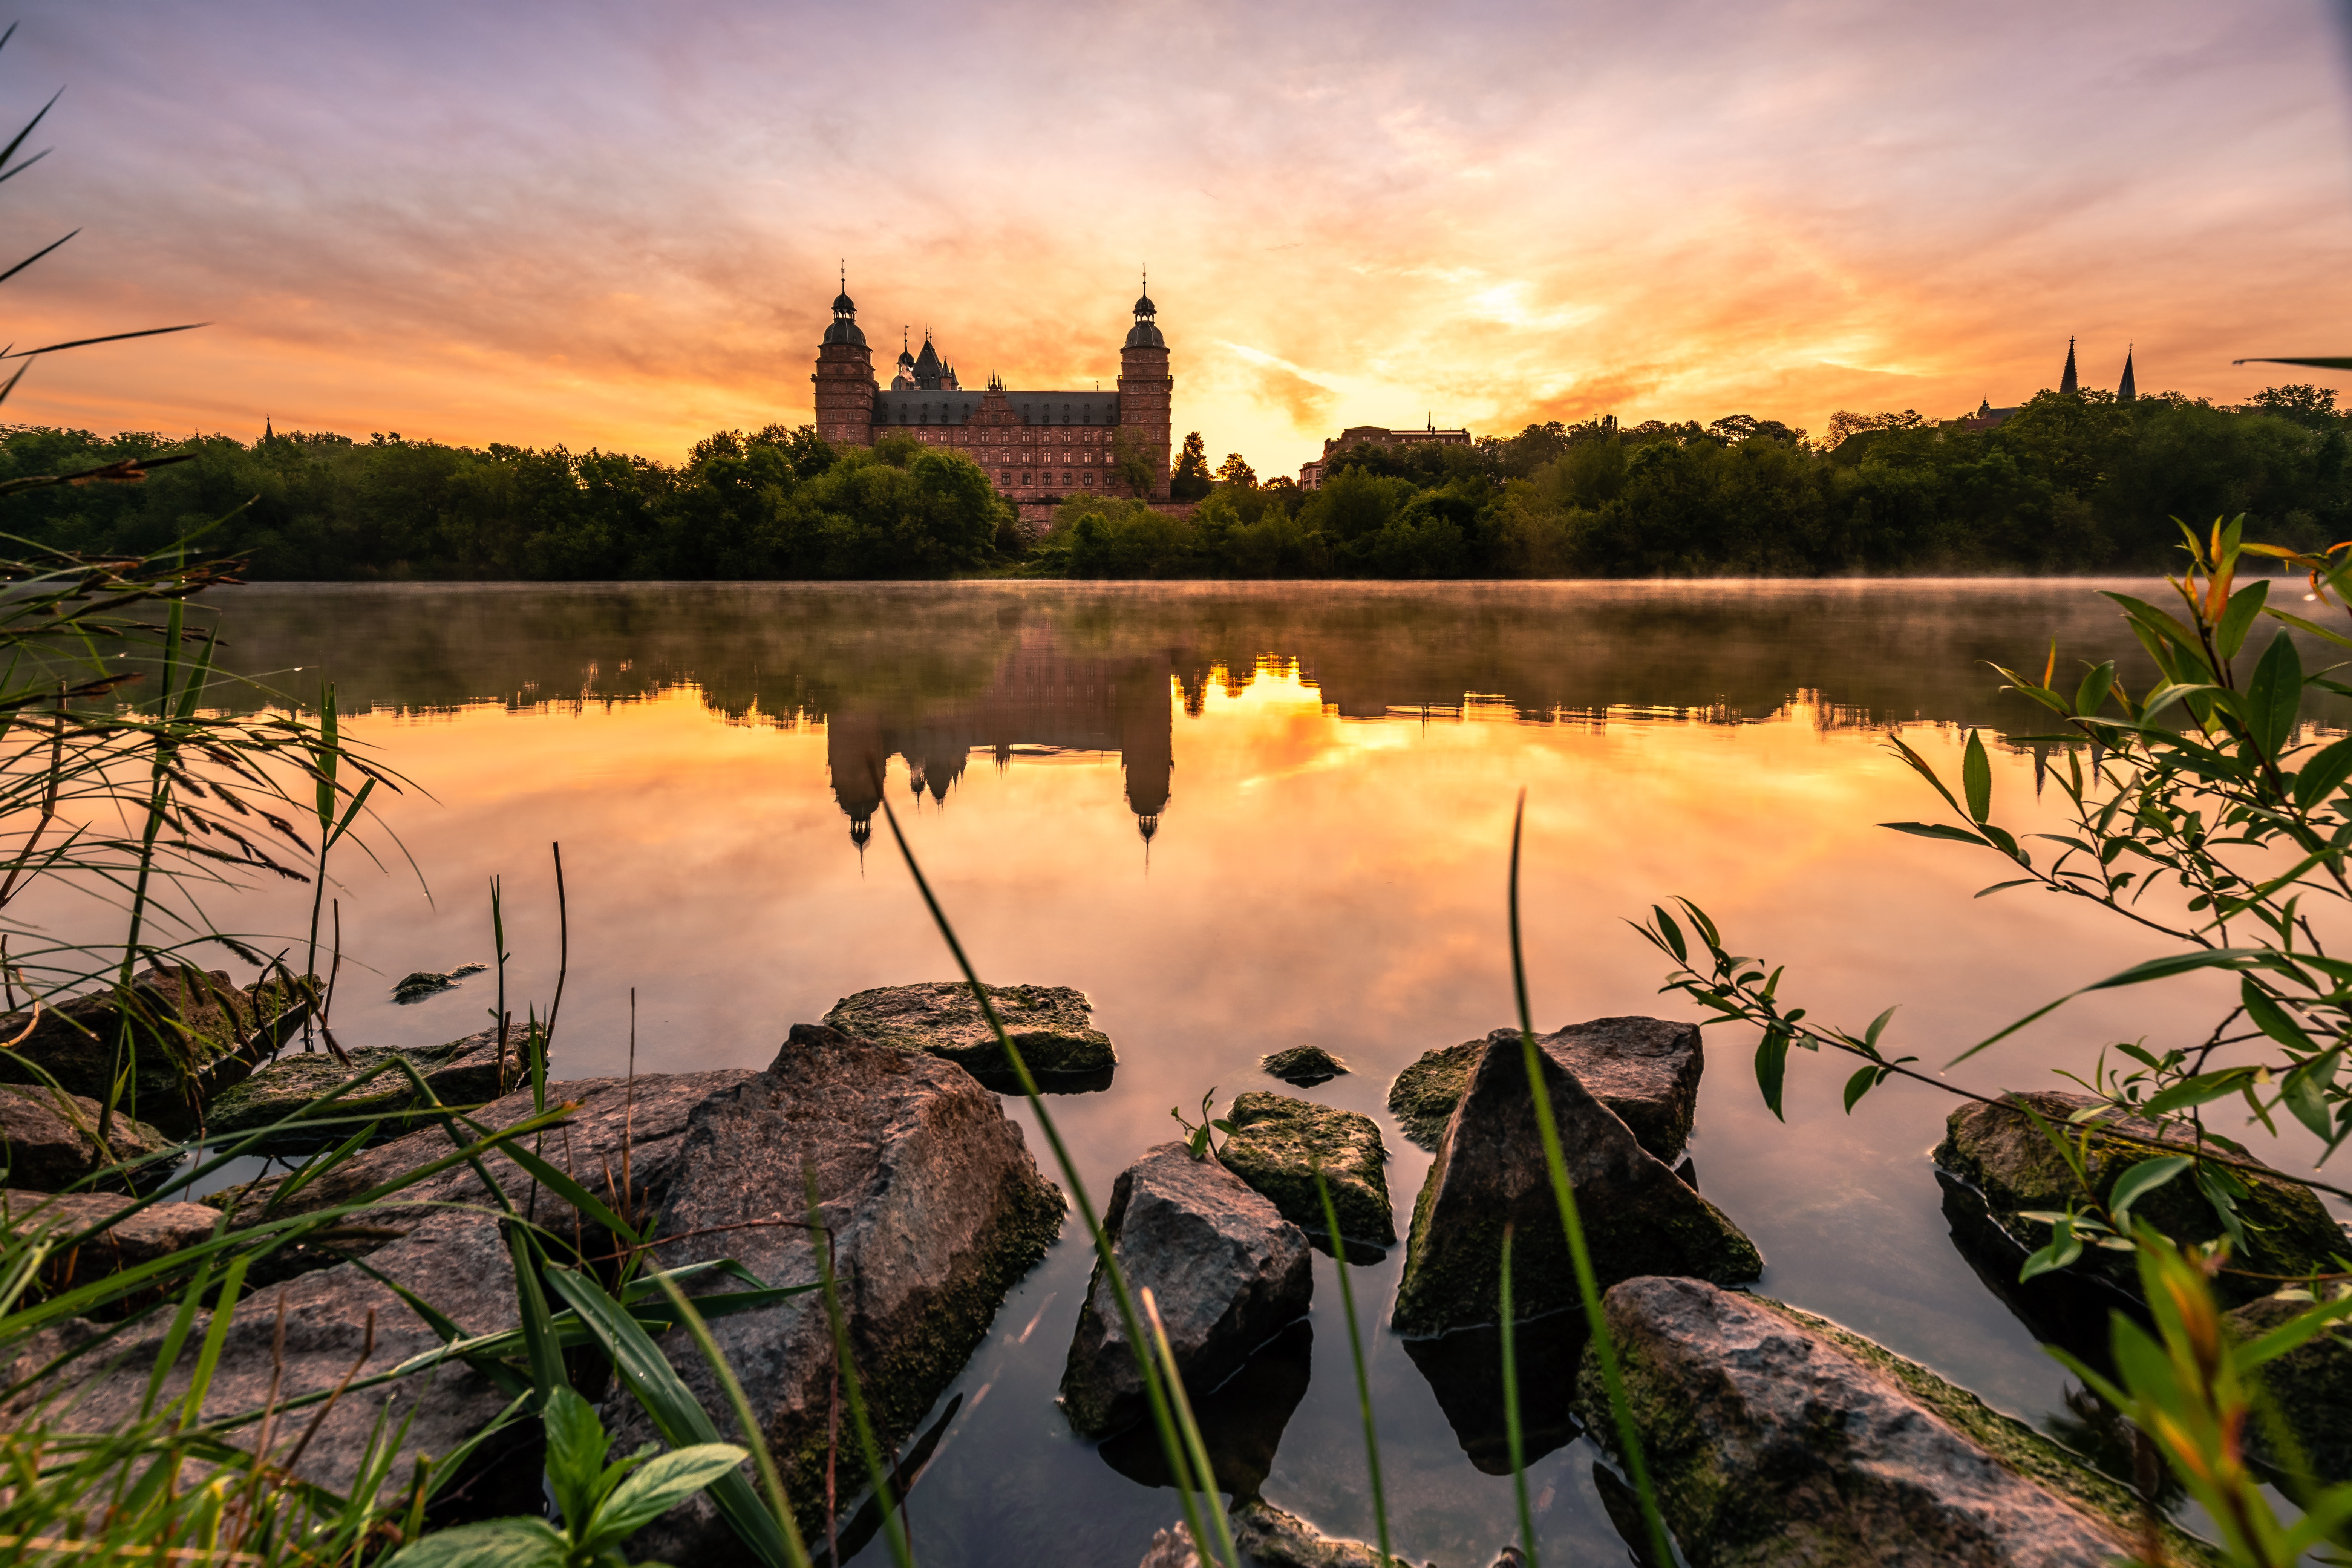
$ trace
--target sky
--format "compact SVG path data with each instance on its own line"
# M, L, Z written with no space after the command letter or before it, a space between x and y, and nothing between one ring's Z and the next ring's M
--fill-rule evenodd
M193 321L204 329L40 360L0 412L15 423L253 436L262 426L633 451L673 462L708 431L810 418L810 370L842 264L885 379L903 328L931 332L971 385L1110 386L1143 266L1171 353L1176 426L1271 474L1293 471L1344 425L1438 425L1507 435L1537 419L1771 417L1820 433L1835 409L1954 415L2054 385L2072 335L2085 385L2113 387L2130 345L2140 386L2233 403L2273 382L2352 377L2230 363L2246 354L2352 353L2352 52L2341 10L2315 0L2210 4L332 4L34 0L0 58L0 105L20 119L66 89L26 146L51 155L0 189L0 242L21 257L79 227L73 241L5 282L18 346Z

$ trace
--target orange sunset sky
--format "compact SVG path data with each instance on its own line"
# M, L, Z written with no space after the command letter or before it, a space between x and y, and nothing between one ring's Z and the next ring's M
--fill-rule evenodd
M841 260L886 378L901 324L930 330L971 385L996 369L1016 386L1108 384L1142 262L1173 354L1176 429L1286 473L1345 423L1462 425L1507 433L1535 418L1773 416L1820 432L1834 408L1951 414L2053 385L2071 334L2088 385L2110 387L2134 342L2140 386L2232 402L2275 380L2348 378L2229 363L2249 353L2352 353L2352 135L2344 13L2321 4L1559 5L268 5L31 3L0 61L0 91L20 117L67 88L31 144L57 151L0 193L16 255L79 226L79 238L6 283L16 344L196 320L206 329L38 363L6 411L15 422L253 435L261 426L625 449L671 460L708 430L810 417L809 370Z

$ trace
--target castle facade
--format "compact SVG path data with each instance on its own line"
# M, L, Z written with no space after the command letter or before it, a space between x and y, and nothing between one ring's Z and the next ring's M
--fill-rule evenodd
M1138 299L1122 348L1116 391L1013 390L992 373L980 392L961 389L953 368L940 357L929 334L919 357L902 348L894 379L886 390L876 377L868 345L845 288L833 302L834 320L824 333L813 375L817 430L836 445L870 446L884 436L898 435L959 452L984 469L1001 493L1031 517L1045 517L1059 502L1088 492L1136 496L1158 502L1169 500L1172 386L1167 350L1149 293Z

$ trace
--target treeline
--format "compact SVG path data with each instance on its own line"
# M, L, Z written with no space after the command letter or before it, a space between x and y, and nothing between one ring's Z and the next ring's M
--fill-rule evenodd
M101 438L86 432L16 426L0 438L0 479L68 472L171 450L194 455L132 485L94 483L31 491L0 502L0 530L73 550L147 552L200 528L205 548L247 555L255 577L278 580L529 579L536 580L934 578L1000 567L1022 549L1015 514L970 461L897 437L868 449L835 449L805 426L717 433L699 443L678 468L627 455L493 445L482 450L379 436L362 443L335 435L273 434L249 446L221 437L184 443L140 434Z
M1915 413L1837 416L1831 446L1780 423L1738 415L1710 423L1549 424L1469 446L1360 447L1333 456L1319 490L1256 483L1230 458L1192 516L1179 521L1118 500L1075 501L1033 555L1033 569L1082 576L1580 577L2138 572L2174 566L2180 535L2171 521L2248 513L2250 536L2315 548L2352 535L2352 489L2346 471L2347 421L2326 389L2273 387L2235 409L2168 394L2122 402L2103 392L2040 395L1993 429L1926 421Z
M855 579L1003 574L1097 577L1574 577L2135 572L2168 567L2179 535L2169 521L2247 513L2255 536L2312 548L2352 536L2347 425L2330 391L2276 386L2233 408L2168 394L2121 403L2106 393L2042 394L1990 430L1901 414L1836 416L1828 443L1771 420L1548 424L1466 446L1360 447L1333 456L1319 490L1258 479L1237 455L1212 474L1193 437L1176 477L1199 503L1183 518L1110 497L1074 498L1039 537L967 458L893 437L870 448L833 448L806 426L712 435L678 468L619 454L291 434L247 444L24 427L0 431L0 479L68 472L169 450L194 454L136 486L93 484L31 491L7 500L0 530L74 550L144 552L207 524L206 546L247 555L255 576L274 579Z

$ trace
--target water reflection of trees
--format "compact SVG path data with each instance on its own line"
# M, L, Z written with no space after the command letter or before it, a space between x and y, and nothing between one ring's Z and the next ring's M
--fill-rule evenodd
M344 710L434 711L493 701L516 710L627 702L688 687L713 710L739 722L826 726L836 794L856 826L877 806L874 775L901 757L913 787L941 796L980 751L1004 763L1032 752L1117 752L1126 763L1129 800L1148 833L1169 798L1171 680L1188 714L1202 714L1213 688L1241 691L1271 669L1297 672L1342 718L1474 718L1592 725L1651 719L1738 724L1781 713L1800 693L1814 723L1836 729L1922 721L2021 729L2032 721L1985 665L2038 659L2056 637L2061 661L2116 657L2135 688L2153 675L2114 609L2085 582L1104 585L1060 583L332 587L271 585L236 590L226 630L239 668L285 671L278 684L308 698L322 677L337 681Z

